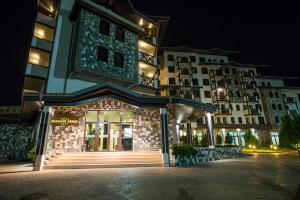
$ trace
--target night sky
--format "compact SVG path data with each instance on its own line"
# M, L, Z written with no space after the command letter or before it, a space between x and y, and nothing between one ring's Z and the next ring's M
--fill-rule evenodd
M184 1L166 0L131 0L137 10L150 15L158 15L171 17L169 25L163 41L162 46L174 46L185 45L195 48L207 49L217 47L227 50L233 50L241 52L232 58L242 63L261 64L267 64L272 66L260 71L261 73L271 75L300 76L300 71L298 63L299 58L300 34L300 13L298 10L297 1L289 1L283 0L279 1L271 0L249 1L211 0L207 1L197 0ZM6 9L10 14L2 12L3 17L1 31L1 36L2 53L0 54L1 60L0 86L1 92L0 104L15 104L20 102L20 91L23 81L21 77L26 65L27 49L31 39L32 25L35 14L34 0L18 1L18 7L14 6L15 1L13 1L6 7L15 9ZM299 79L295 81L289 81L288 85L296 85L300 86Z

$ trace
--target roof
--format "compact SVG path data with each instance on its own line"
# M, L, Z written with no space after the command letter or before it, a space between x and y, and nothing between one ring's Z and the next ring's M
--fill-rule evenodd
M299 79L299 77L291 76L283 76L277 75L279 76L273 75L259 75L255 78L268 79L277 79L288 80L292 80Z
M208 50L202 49L197 49L189 47L185 45L181 46L175 47L160 47L160 50L163 51L181 52L197 53L201 54L214 55L226 55L235 54L239 52L237 51L226 51L222 49L218 48L206 49Z
M246 67L254 68L261 67L269 67L269 65L265 65L253 64L243 64L233 60L228 61L230 62L224 64L225 66L228 65L226 66L231 66Z
M55 106L74 106L105 98L112 98L133 105L140 107L165 107L169 104L181 104L189 106L198 109L211 112L215 111L215 107L213 105L201 103L195 101L182 98L178 97L168 97L156 96L144 95L131 90L127 88L121 87L112 83L107 82L102 84L90 87L84 90L83 90L69 94L58 94L50 93L43 94L40 98L40 95L35 93L24 93L24 101L44 101L44 105Z

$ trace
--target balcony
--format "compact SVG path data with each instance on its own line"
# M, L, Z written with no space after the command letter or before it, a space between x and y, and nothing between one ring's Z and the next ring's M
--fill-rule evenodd
M218 88L223 89L227 88L227 85L224 80L220 80L216 82L217 83L212 84L211 88L212 86L212 89L214 89Z
M255 96L253 96L247 95L249 96L244 96L243 100L245 101L243 102L257 102L257 100Z
M244 114L247 115L260 115L260 110L251 108L247 109L244 109Z
M242 78L247 79L252 79L253 78L253 74L249 72L242 72L241 74Z
M248 90L256 90L256 88L255 84L251 84L247 83L245 84L244 82L243 89Z
M193 98L192 94L188 93L183 93L185 94L181 94L181 97L187 99L193 99Z
M192 85L190 81L184 81L180 83L180 86L183 87L191 87Z
M211 70L209 74L211 78L214 77L224 77L224 73L223 70L219 69L215 70L216 71L212 70Z
M176 74L178 76L191 76L192 75L190 69L186 67L182 67L182 68L177 69Z
M220 108L222 109L218 109L216 113L218 115L231 115L231 110L228 108Z
M287 103L295 103L295 101L293 97L285 97L286 104Z
M213 100L214 102L219 101L228 101L229 99L227 95L221 94L223 95L215 95L213 96Z
M155 78L145 76L143 75L139 75L139 84L144 86L154 88L158 88L158 87L159 80L153 79Z
M156 67L157 63L157 60L155 56L152 56L146 53L139 51L139 59L144 62L148 64L155 65Z

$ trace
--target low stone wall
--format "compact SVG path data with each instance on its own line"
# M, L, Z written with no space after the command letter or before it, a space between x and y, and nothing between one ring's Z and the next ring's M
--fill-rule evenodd
M243 156L241 147L218 147L216 148L197 148L198 151L196 155L189 158L185 157L174 158L175 163L175 166L188 166L195 165L201 163L207 162L224 159L236 158L241 157Z
M33 130L33 126L21 125L20 124L19 131L17 131L17 124L0 124L0 160L23 160L26 158L26 154L28 150Z

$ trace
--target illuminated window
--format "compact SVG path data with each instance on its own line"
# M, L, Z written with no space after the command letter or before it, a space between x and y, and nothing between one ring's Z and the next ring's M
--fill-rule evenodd
M35 23L34 35L35 37L50 41L53 41L54 33L54 29L50 27L39 23Z
M49 62L50 56L49 52L48 52L34 48L30 48L28 62L32 64L41 66L46 67L50 66L49 65Z

